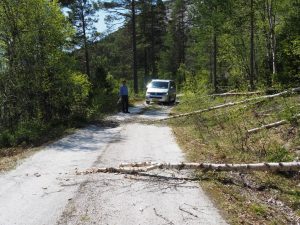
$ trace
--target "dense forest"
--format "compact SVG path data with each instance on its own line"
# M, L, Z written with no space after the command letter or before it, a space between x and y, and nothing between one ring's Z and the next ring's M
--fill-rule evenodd
M142 94L146 84L153 78L163 78L174 79L181 90L196 93L204 86L210 93L234 90L266 90L274 92L284 88L300 85L300 4L299 0L252 0L248 1L242 0L196 0L192 1L186 0L163 1L159 0L114 0L110 1L82 0L49 1L45 0L0 0L0 147L7 147L16 145L33 143L52 128L63 125L69 126L76 121L84 121L92 119L102 113L115 110L118 97L118 86L121 79L128 79L132 94ZM123 24L120 28L107 34L101 34L96 30L97 14L101 10L108 12L106 22L110 25Z

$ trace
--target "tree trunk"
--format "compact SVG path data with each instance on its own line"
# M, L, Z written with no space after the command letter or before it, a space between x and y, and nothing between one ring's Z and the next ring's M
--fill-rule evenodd
M213 54L214 56L213 52L213 48L211 47L210 47L210 55L209 53L210 61L209 63L210 67L210 82L213 86L214 81L214 77L213 79L214 76L213 71L214 66L213 61Z
M183 7L184 7L181 11L181 29L180 27L181 33L182 48L181 53L181 63L185 64L186 58L186 24L185 19L186 7L185 2Z
M138 84L137 67L137 54L136 37L136 19L135 4L135 0L132 0L131 4L131 8L132 26L132 42L133 60L133 73L134 89L134 93L137 94L138 92Z
M269 24L265 26L264 30L266 38L266 48L267 57L266 55L267 73L267 83L268 87L272 87L273 83L273 77L276 73L277 72L276 65L276 39L275 28L276 24L275 23L274 4L273 0L265 0L264 8L264 12L263 19Z
M148 60L148 51L147 47L144 47L144 84L146 85L148 81L149 77L149 73Z
M274 11L273 0L268 1L268 13L269 31L270 46L271 60L271 64L272 74L274 75L276 72L276 44L275 27L275 16Z
M160 122L158 121L163 121L182 117L194 115L219 109L224 108L230 107L238 105L243 104L254 101L260 100L264 100L271 99L277 97L282 96L289 93L299 93L300 91L300 87L299 87L297 88L296 88L272 95L268 95L262 96L257 97L235 102L231 102L224 104L210 107L206 109L202 109L200 110L182 114L177 115L168 117L166 118L154 120L155 121Z
M83 171L76 171L76 175L82 175L94 173L113 173L134 174L144 172L148 172L157 169L165 169L188 170L195 170L197 169L207 171L234 171L238 172L261 171L270 171L274 172L285 171L300 171L300 162L290 162L268 163L264 163L242 164L224 164L202 163L177 163L173 164L169 163L153 163L145 162L147 163L142 163L124 164L119 167L99 168L93 168Z
M81 18L83 33L84 46L85 54L86 73L88 76L89 78L90 76L90 68L89 53L87 37L86 30L86 25L84 13L84 8L81 4L82 8L81 6Z
M256 133L262 130L266 129L270 129L272 128L281 126L288 123L290 121L286 120L282 120L280 121L279 121L272 123L264 125L263 125L260 127L254 128L247 131L247 134L251 134ZM300 114L297 114L297 115L293 117L293 119L297 119L300 118Z
M211 97L221 97L236 96L244 96L259 95L263 93L264 92L255 91L257 92L232 92L217 94L213 94L209 96Z
M154 22L154 7L152 3L151 4L151 57L152 77L153 79L158 78L157 76L156 59L155 61L156 56L155 45L155 39Z
M217 74L217 38L216 31L214 31L213 34L213 77L212 75L213 81L213 85L215 93L219 92L218 91Z
M250 87L250 91L253 91L255 89L254 82L254 72L255 68L254 61L254 16L253 1L255 0L251 0L250 5L251 3L251 10L250 27L251 25L250 32L250 72L249 77Z

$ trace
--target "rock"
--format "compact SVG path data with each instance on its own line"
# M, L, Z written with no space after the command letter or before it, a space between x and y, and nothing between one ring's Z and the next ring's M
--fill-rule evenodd
M39 177L42 175L38 173L34 173L34 176Z

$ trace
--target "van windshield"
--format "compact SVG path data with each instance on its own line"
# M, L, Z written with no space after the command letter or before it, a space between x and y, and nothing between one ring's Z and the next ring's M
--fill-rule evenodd
M169 82L159 81L152 81L149 85L148 87L151 88L168 89L168 86Z

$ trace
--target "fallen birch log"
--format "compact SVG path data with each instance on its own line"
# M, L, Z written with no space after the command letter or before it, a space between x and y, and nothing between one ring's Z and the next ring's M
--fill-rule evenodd
M264 93L262 92L256 91L258 92L231 92L216 94L208 95L211 97L220 97L235 96L245 96L258 95Z
M144 163L145 167L140 164L130 167L131 164L121 164L120 167L100 168L92 168L85 171L76 171L76 175L81 175L97 173L111 173L132 174L136 174L145 172L149 172L156 169L166 169L173 170L171 169L180 170L201 170L210 171L208 170L215 171L233 171L238 172L261 171L273 171L271 172L280 171L300 171L300 162L282 162L278 163L265 163L243 164L223 164L201 163L181 163L177 164L165 163Z
M247 134L251 134L256 133L260 131L265 129L269 129L281 126L286 124L290 121L286 120L283 120L279 121L272 123L264 125L263 125L260 127L254 128L247 131ZM296 118L300 118L300 114L297 114L297 115L292 118L298 119Z
M209 108L182 114L172 116L160 119L154 120L158 122L160 121L163 121L187 116L199 114L223 108L231 107L234 106L247 103L253 101L260 100L264 100L271 99L277 97L282 96L289 93L296 93L300 92L300 87L296 88L294 88L290 90L286 90L286 91L271 95L260 96L258 97L247 99L240 101L234 102L230 102L225 104L209 107Z

